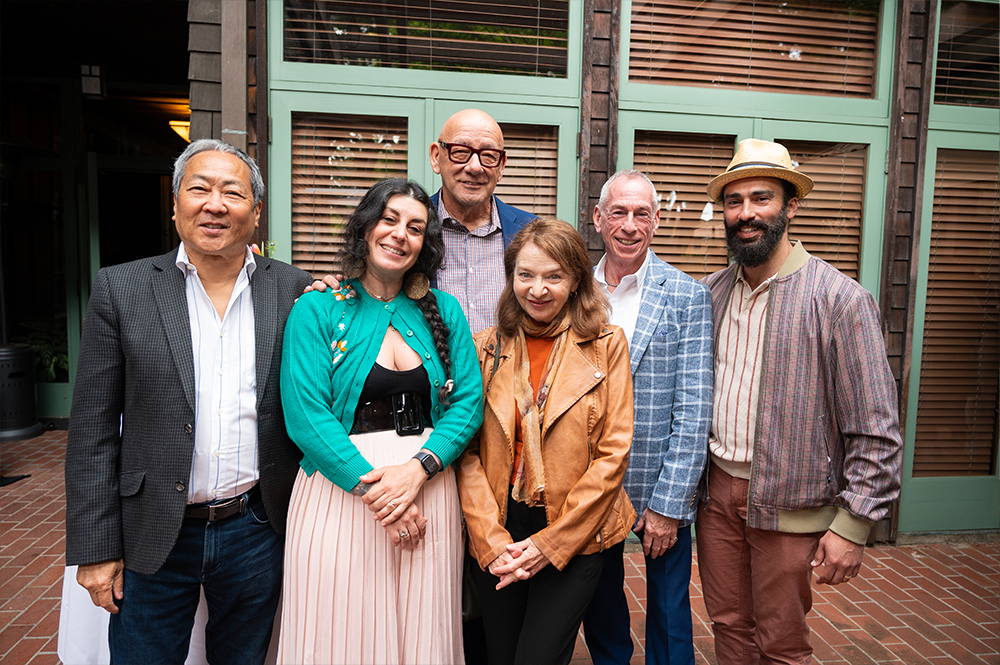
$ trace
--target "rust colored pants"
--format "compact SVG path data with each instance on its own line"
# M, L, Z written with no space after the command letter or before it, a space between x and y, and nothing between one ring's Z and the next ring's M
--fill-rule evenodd
M732 477L716 465L711 465L709 476L709 500L699 513L696 529L698 562L706 607L713 624L716 654L719 665L807 664L812 662L812 651L806 617L812 605L811 566L822 533L796 534L755 529L746 526L748 481Z

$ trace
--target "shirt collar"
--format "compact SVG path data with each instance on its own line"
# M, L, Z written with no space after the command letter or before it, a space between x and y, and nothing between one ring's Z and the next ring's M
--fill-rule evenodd
M195 265L191 263L182 240L178 247L175 264L182 272L186 276L190 273L196 273L197 269ZM256 268L256 264L253 253L247 245L243 269L245 269L248 278L251 277Z
M491 196L491 218L489 223L483 227L476 228L477 234L488 235L501 228L498 207L496 204L495 196ZM459 227L466 228L458 220L447 211L444 204L443 192L439 194L438 201L437 211L442 224L452 227Z
M619 287L628 280L634 279L640 288L644 284L650 263L652 254L651 250L647 249L646 257L637 271L630 275L626 275L619 284ZM600 283L606 286L608 284L605 275L605 271L607 260L607 253L600 260L595 269L595 279Z

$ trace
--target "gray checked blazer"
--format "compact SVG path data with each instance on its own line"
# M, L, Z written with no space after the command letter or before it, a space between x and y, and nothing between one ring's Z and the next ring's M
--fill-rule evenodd
M177 249L169 253L100 270L95 280L84 324L72 405L65 467L66 501L66 561L69 566L123 558L127 569L143 574L156 573L172 550L182 523L194 446L195 396L193 353L183 273L175 265ZM283 532L291 490L301 454L286 434L279 390L281 349L285 322L292 305L312 278L307 273L278 261L256 256L257 267L250 278L255 321L255 348L260 484L265 509L275 531Z

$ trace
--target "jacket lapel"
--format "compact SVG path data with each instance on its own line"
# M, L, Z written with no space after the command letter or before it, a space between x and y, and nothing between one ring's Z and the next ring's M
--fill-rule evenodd
M667 300L665 290L666 272L663 268L662 263L654 257L648 266L646 283L642 285L642 293L639 314L629 347L632 374L635 375L636 371L660 320Z
M543 437L553 422L605 378L605 374L579 347L580 340L571 331L567 340L567 347L556 377L552 383L553 389L550 393L546 404L542 432Z
M168 342L173 360L181 380L185 396L191 409L195 411L195 395L193 357L190 323L186 296L184 275L176 266L177 249L170 253L155 258L153 262L154 270L151 281L157 308Z
M274 312L278 302L277 286L270 271L270 261L260 256L255 256L257 267L251 278L251 291L254 310L255 332L256 396L258 410L265 390L273 355L277 331L277 317Z
M492 354L488 349L484 355L483 366L484 377L488 380L494 361L494 353L500 353L500 358L497 365L497 370L489 382L490 390L485 393L485 401L487 406L492 412L503 430L509 444L513 450L516 405L513 394L513 363L511 357L513 349L513 338L504 338L502 349L496 349ZM483 383L485 391L487 383Z

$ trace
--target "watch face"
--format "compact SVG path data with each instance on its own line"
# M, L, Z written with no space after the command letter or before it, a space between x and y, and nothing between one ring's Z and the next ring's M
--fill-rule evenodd
M417 457L420 461L425 471L428 475L432 475L436 473L440 470L440 465L434 456L428 453L418 453Z

